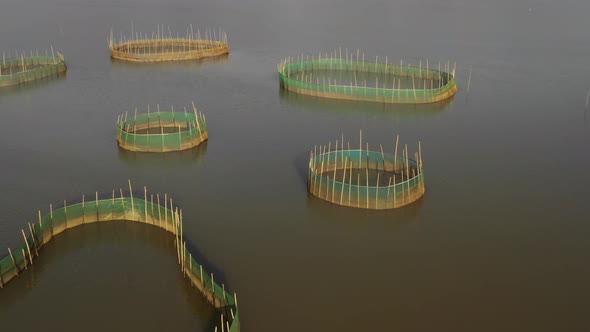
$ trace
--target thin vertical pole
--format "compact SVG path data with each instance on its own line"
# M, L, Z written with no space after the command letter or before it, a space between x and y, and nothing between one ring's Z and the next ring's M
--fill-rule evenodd
M24 231L25 230L21 229L22 234L25 241L25 242L29 256L29 258L31 265L33 264L32 259L32 257L30 247ZM26 260L26 256L24 256L25 262Z
M19 274L19 270L14 257L10 248L8 248L8 251L14 266L17 277Z
M131 218L132 220L135 214L134 209L134 201L132 189L132 185L130 180L129 178L128 183L130 191L131 204L132 210L132 216Z

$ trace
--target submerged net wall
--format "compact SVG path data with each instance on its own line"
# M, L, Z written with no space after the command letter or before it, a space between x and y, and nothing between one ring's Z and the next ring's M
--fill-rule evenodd
M320 147L318 152L316 147L311 153L309 164L308 185L308 190L312 195L335 204L352 207L371 209L387 209L398 208L409 204L417 200L424 195L425 189L420 146L414 160L407 157L407 144L401 156L397 155L398 146L396 141L395 154L384 153L382 147L380 152L370 151L367 144L366 150L362 150L362 142L359 149L350 149L350 144L343 150L344 140L340 142L336 141L334 151L331 145Z
M38 56L40 55L26 57L24 56L6 59L4 55L2 61L0 64L0 87L16 85L35 80L49 77L60 74L65 72L67 68L65 64L63 55L59 53L54 56Z
M38 223L29 224L20 232L25 243L14 249L8 248L8 254L0 260L0 287L27 270L41 251L42 247L60 233L74 227L95 222L109 222L117 220L124 220L148 224L162 229L174 235L178 261L184 276L188 277L190 281L218 311L221 316L219 331L238 332L240 328L238 312L237 296L227 291L224 285L216 283L213 275L206 272L201 264L197 263L187 249L183 233L182 210L173 205L172 199L166 194L162 196L149 194L144 186L143 198L133 197L133 191L129 182L129 194L125 195L121 189L117 194L114 190L110 198L99 198L98 192L88 201L82 195L82 203L67 205L65 201L63 207L55 209L50 205L49 213L42 215L41 211L38 212Z
M455 68L451 73L450 63L446 63L444 70L440 70L440 62L438 69L430 68L428 62L423 69L421 62L418 66L377 62L368 62L358 59L358 52L356 60L351 56L337 58L329 54L324 57L301 59L286 58L278 66L280 83L282 88L297 93L327 98L386 103L428 103L440 101L449 98L455 94L457 90L454 74Z
M139 114L129 117L125 114L118 117L116 138L118 143L121 148L132 151L149 152L164 152L177 151L189 149L197 146L208 139L207 125L203 114L197 111L193 104L193 112L174 112L173 109L169 112L160 112L158 105L157 112L149 112L148 106L148 113Z
M159 31L154 38L153 32L151 37L135 35L130 38L120 37L118 41L114 40L112 34L109 39L109 46L111 57L122 60L136 62L186 61L229 54L229 49L227 41L227 35L221 31L217 34L211 34L208 30L202 38L199 30L196 35L188 32L186 37L164 37Z

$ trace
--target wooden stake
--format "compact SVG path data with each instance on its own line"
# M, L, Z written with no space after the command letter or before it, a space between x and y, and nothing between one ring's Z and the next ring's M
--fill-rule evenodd
M146 224L148 221L147 215L148 217L147 208L147 188L148 187L144 186L144 217Z
M99 214L99 210L98 197L98 193L96 190L95 197L96 207L96 211L97 221L100 221Z
M22 249L21 250L22 253L25 266L25 269L28 269L28 265L26 257L26 252L25 254L24 248Z
M35 250L36 256L40 256L38 254L38 250L40 246L39 245L37 241L33 230L33 225L32 227L31 223L28 223L29 230L32 238Z
M204 286L203 274L203 270L202 265L199 265L200 277L200 281L203 288L204 288L205 284Z
M348 161L348 157L346 157L344 165L343 177L341 191L340 201L340 205L342 205L344 189L345 185L346 175L346 170Z
M394 156L394 164L393 169L394 167L394 174L397 169L397 155L398 151L399 135L397 135L396 140Z
M135 215L134 208L134 199L132 189L132 185L130 179L128 179L128 183L130 191L131 204L132 212L132 216L131 218L132 220Z
M165 206L164 204L165 223L165 229L169 230L168 229L168 209L167 205L168 200L167 195L165 192L164 201Z
M122 190L120 187L120 197L122 205L123 215L124 219L126 219L126 213L125 206L124 195Z
M160 197L158 193L157 195L157 199L158 215L158 221L159 227L162 227L161 218L161 212ZM165 227L164 228L165 230Z
M10 248L8 248L8 251L14 266L17 277L19 274L19 270L14 257Z
M43 243L44 245L44 234L42 226L42 221L41 212L42 211L38 210L38 215L39 227L41 238L40 242L42 246Z
M32 260L32 256L29 244L24 231L25 230L21 229L22 234L25 241L25 242L29 256L30 261L31 265L33 264ZM24 256L25 262L26 260L26 256ZM23 250L24 252L24 249Z

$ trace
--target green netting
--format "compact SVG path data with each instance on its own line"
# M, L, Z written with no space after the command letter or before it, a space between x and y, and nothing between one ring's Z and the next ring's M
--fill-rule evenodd
M293 62L289 58L279 65L279 76L281 87L287 90L319 97L388 103L427 103L439 101L453 96L457 89L454 74L435 69L405 65L397 65L377 62L373 63L349 59L324 58ZM366 80L362 82L357 80L357 76L363 74L373 74L377 79L374 86L367 86ZM326 79L326 74L330 75L338 72L349 74L346 82ZM403 78L411 81L411 87L406 87L401 84ZM377 75L383 79L380 83Z
M109 39L109 46L111 57L127 61L140 62L181 61L228 55L229 51L226 34L221 31L212 35L207 33L202 38L198 30L196 35L192 32L183 38L168 38L161 35L159 30L155 37L150 38L142 36L137 40L137 36L132 36L129 39L121 37L118 41L115 41L112 34Z
M0 64L0 87L7 86L16 85L35 80L52 76L65 72L67 68L62 55L58 54L57 56L34 56L17 58L5 59L3 58Z
M2 286L27 268L39 254L43 245L50 241L53 237L70 228L89 223L125 220L149 224L161 228L175 236L175 241L179 262L183 272L205 297L210 302L220 311L224 318L220 323L224 325L224 331L239 331L239 325L237 303L236 297L225 289L224 285L219 285L212 274L206 272L202 265L196 262L186 247L182 234L182 213L168 201L167 196L151 195L149 199L146 191L143 198L125 196L115 197L114 191L112 197L99 199L98 194L91 198L83 196L82 202L54 209L50 206L50 212L42 216L40 211L38 222L26 226L21 232L24 243L20 246L11 250L12 255L8 254L0 260L0 286Z
M416 161L403 156L397 156L380 152L361 150L341 150L319 153L312 152L309 165L308 189L311 194L325 200L336 204L353 207L371 209L388 209L401 207L416 201L425 193L424 176L420 159Z
M208 134L206 122L204 117L201 113L171 112L154 112L135 115L132 117L120 116L117 122L117 134L116 136L119 146L125 149L133 151L152 152L166 152L183 150L193 148L208 139Z

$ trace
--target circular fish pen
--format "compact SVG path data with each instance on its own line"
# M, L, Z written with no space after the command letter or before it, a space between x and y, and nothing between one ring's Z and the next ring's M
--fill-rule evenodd
M377 56L374 62L365 61L364 53L361 57L357 49L357 54L345 52L344 59L341 52L308 57L286 58L278 66L279 79L282 88L296 93L326 98L385 103L403 103L407 104L432 103L452 97L457 91L455 80L455 66L451 69L450 61L442 65L438 63L437 67L427 61L416 66L402 63L398 64L390 63L386 57L384 62L380 62Z
M121 148L132 151L147 152L162 152L179 151L194 148L203 142L208 139L208 134L206 122L204 115L197 110L193 103L193 108L192 112L187 112L186 108L181 112L175 112L172 106L170 111L161 112L158 104L155 112L150 112L149 105L147 113L137 114L137 108L134 115L130 116L126 113L118 116L116 139Z
M129 180L129 192L120 189L111 193L100 195L97 191L90 196L82 196L81 201L71 204L64 201L62 207L55 207L50 203L48 213L42 214L39 209L35 222L30 223L22 229L19 235L24 242L20 246L7 249L7 254L0 258L0 288L4 288L7 283L33 267L34 260L39 257L42 247L63 232L71 228L93 223L106 223L122 220L140 223L159 228L173 236L177 255L177 259L181 272L189 281L216 310L218 316L215 320L215 331L240 332L240 325L237 295L228 291L223 283L215 280L213 273L208 273L203 266L196 261L192 254L187 248L187 241L183 233L183 218L182 209L173 205L172 199L166 194L149 194L145 186L139 195L134 196L132 186Z
M147 35L134 34L129 39L122 36L116 42L111 32L109 43L110 54L112 58L128 61L137 62L148 62L181 61L194 60L225 55L229 54L229 49L227 41L227 35L221 31L212 34L208 29L202 37L200 31L195 34L191 31L184 37L172 37L171 34L167 37L160 31L151 34L151 38Z
M0 87L7 86L12 86L64 73L67 69L63 55L58 52L55 54L52 49L52 55L33 55L31 51L30 57L23 54L12 56L9 54L7 58L4 52L0 66Z
M402 154L398 156L399 136L396 140L395 150L393 154L385 153L380 145L380 151L370 151L368 144L363 148L361 132L359 149L351 149L350 143L345 143L343 138L327 145L316 147L311 151L307 184L308 192L317 197L332 203L349 207L382 210L402 207L416 201L424 195L425 189L420 142L414 159L409 159L407 145L400 149Z

